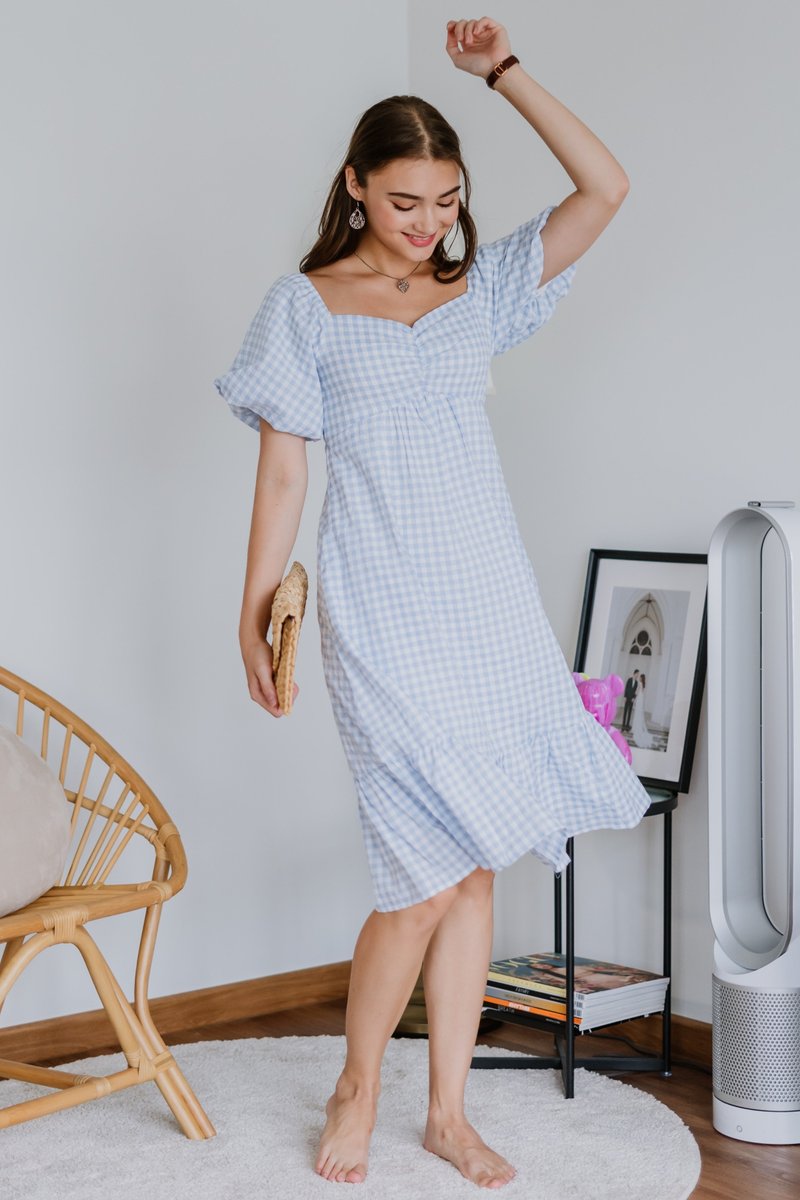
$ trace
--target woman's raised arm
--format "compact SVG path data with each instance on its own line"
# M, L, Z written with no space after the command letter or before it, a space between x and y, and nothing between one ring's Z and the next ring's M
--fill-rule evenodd
M526 119L566 170L576 188L551 214L541 234L544 251L544 266L540 284L545 284L581 256L597 238L618 210L629 190L629 180L623 168L601 141L582 121L531 77L520 62L512 65L497 79L493 90L504 96ZM448 21L446 49L456 67L486 78L494 66L513 53L505 27L484 16L478 20Z

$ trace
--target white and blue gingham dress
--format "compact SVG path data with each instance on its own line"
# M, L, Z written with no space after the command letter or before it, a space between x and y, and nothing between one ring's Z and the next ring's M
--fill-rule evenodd
M256 430L261 416L276 428L325 443L328 483L317 534L317 607L325 681L358 798L358 811L379 912L418 903L463 878L478 866L499 871L529 851L557 872L567 866L566 838L590 829L633 827L642 817L651 799L611 739L584 707L547 616L510 501L485 407L489 359L525 340L547 321L573 281L574 264L540 288L544 252L540 233L552 206L494 242L479 245L464 292L424 314L412 326L389 318L330 313L311 280L300 272L279 276L264 298L230 370L214 383L235 414Z

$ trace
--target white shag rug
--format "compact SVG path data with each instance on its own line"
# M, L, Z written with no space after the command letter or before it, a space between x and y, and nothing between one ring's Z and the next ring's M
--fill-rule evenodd
M684 1200L692 1194L700 1174L700 1154L692 1133L675 1113L647 1094L620 1081L580 1068L575 1071L575 1098L566 1100L557 1070L470 1070L466 1090L466 1114L483 1138L518 1169L514 1180L498 1189L479 1189L448 1163L422 1148L427 1096L427 1039L390 1039L384 1058L377 1124L372 1139L367 1180L358 1185L325 1181L313 1169L327 1101L344 1061L344 1036L309 1036L269 1037L181 1044L170 1048L217 1130L215 1138L193 1142L184 1136L155 1084L150 1082L0 1132L0 1195L6 1200L188 1200L309 1200L344 1193L368 1200L442 1200L475 1196L478 1192L547 1200ZM122 1053L80 1060L72 1065L80 1073L105 1073L126 1066ZM0 1106L45 1094L37 1086L6 1080L0 1084ZM513 1056L515 1052L480 1046L475 1053Z

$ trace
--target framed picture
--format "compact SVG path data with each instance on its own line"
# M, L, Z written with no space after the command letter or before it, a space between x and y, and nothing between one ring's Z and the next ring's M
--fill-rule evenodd
M707 555L591 549L575 659L574 671L600 678L616 673L625 685L611 726L622 733L632 749L633 767L644 786L686 793L689 787L706 670Z

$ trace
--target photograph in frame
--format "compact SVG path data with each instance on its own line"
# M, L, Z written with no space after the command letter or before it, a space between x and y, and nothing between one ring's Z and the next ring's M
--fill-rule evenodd
M707 555L595 549L591 548L575 660L574 670L596 679L618 674L624 685L611 726L624 736L631 750L633 767L645 787L685 793L689 787L706 671Z

